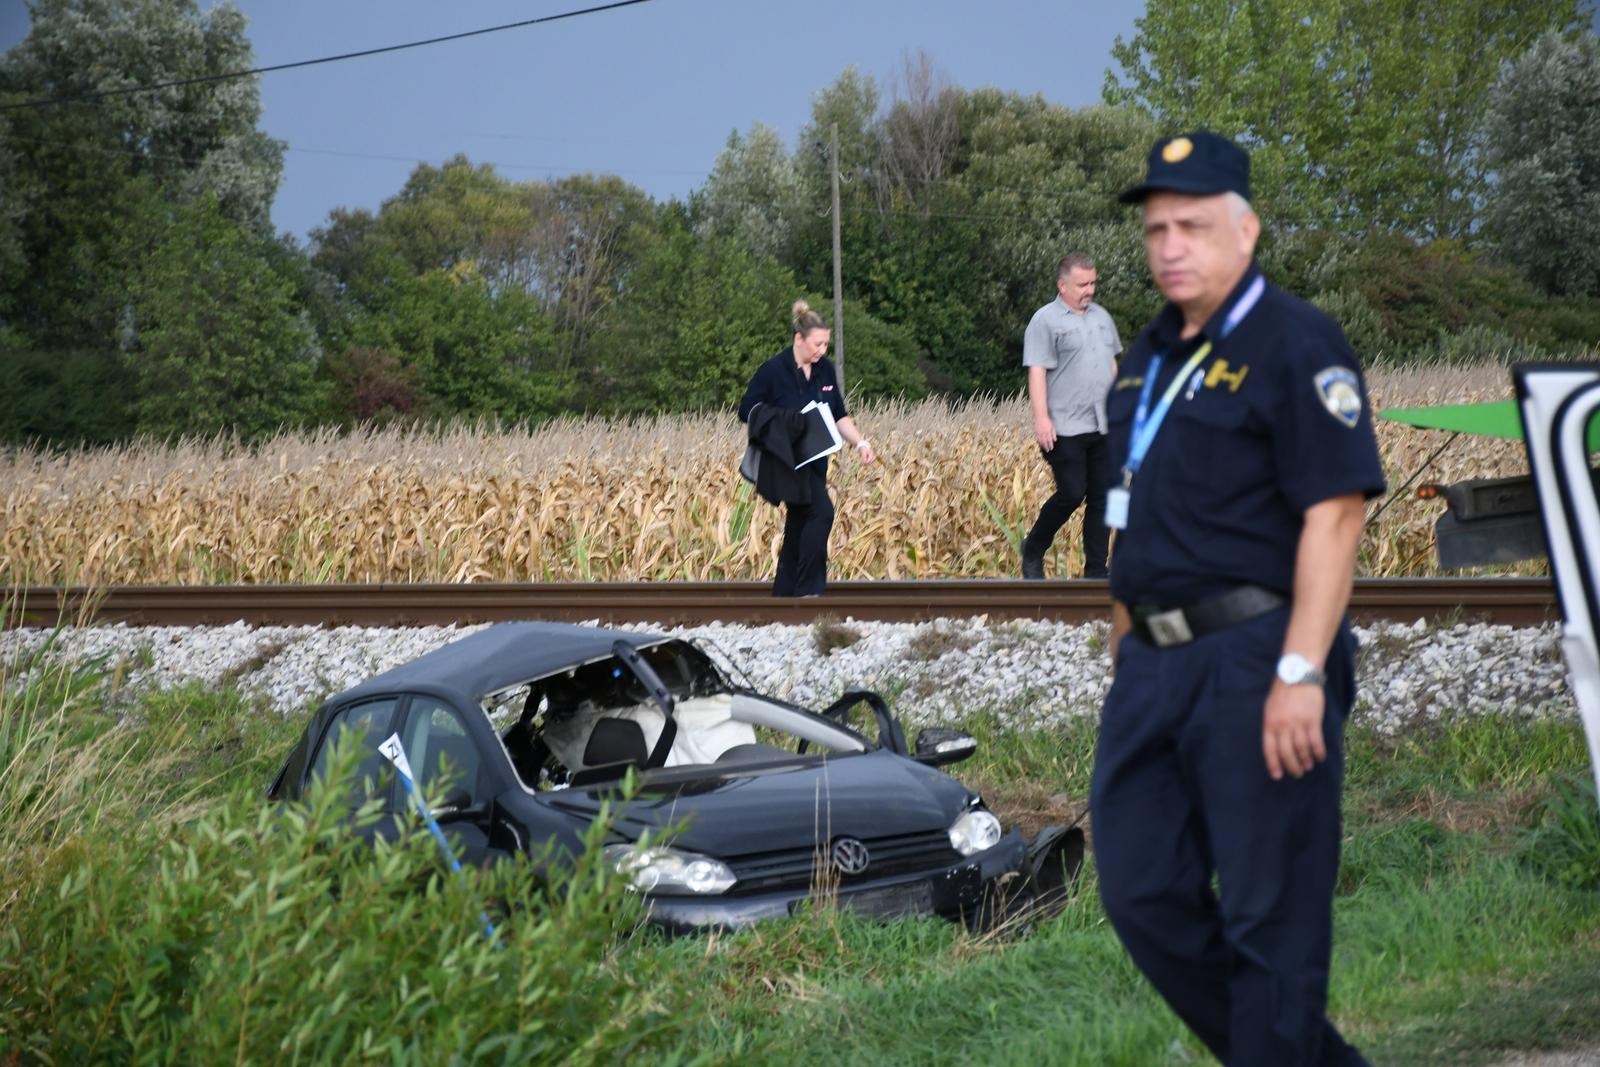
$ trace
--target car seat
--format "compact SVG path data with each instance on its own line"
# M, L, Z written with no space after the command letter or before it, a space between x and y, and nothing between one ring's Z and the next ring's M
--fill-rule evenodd
M630 719L606 717L595 721L584 750L583 763L585 767L627 762L641 767L646 762L649 752L644 733L639 723Z

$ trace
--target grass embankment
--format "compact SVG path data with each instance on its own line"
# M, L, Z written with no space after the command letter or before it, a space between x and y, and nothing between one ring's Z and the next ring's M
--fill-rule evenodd
M563 420L530 430L377 431L286 435L249 449L218 440L127 447L60 455L27 450L0 452L5 524L0 527L0 584L62 585L585 580L764 580L773 573L783 513L754 498L736 472L744 431L730 411L629 421ZM1015 576L1020 541L1052 486L1028 431L1025 403L1013 400L866 406L857 414L882 459L871 468L840 458L831 476L840 511L831 544L830 573L841 579ZM1381 512L1361 545L1361 574L1386 578L1434 572L1432 529L1442 505L1406 497ZM1507 398L1510 377L1502 365L1373 370L1369 384L1377 408ZM1424 479L1446 481L1525 472L1522 448L1505 442L1462 437L1427 469ZM1449 435L1380 421L1377 433L1391 487L1415 473ZM1081 511L1057 539L1049 573L1067 575L1081 555Z
M112 712L115 679L93 663L73 671L8 672L0 715L0 1063L301 1062L616 1062L626 1056L715 1063L1157 1064L1200 1056L1196 1047L1133 971L1103 919L1089 866L1083 889L1064 914L1021 938L976 937L939 922L870 923L828 911L734 935L667 941L637 929L626 895L588 869L563 906L551 907L520 868L466 883L444 876L425 834L376 850L337 833L338 814L325 804L286 822L262 819L260 796L301 723L249 708L234 693L191 688L159 694ZM1351 734L1344 862L1331 1005L1339 1024L1380 1064L1491 1064L1505 1051L1581 1045L1600 1037L1600 839L1581 734L1574 722L1527 723L1506 715L1423 728L1397 739L1358 729ZM1030 825L1072 817L1083 805L1092 759L1093 723L1056 731L1009 732L975 714L980 754L958 769L1008 820ZM502 920L498 950L482 936L478 911L487 900Z

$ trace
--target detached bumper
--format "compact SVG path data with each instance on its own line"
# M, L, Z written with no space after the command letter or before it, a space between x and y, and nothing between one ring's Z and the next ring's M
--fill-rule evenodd
M811 888L740 895L736 887L730 893L712 897L649 895L650 921L672 933L691 933L713 928L731 929L798 913L818 897L833 897L839 907L883 919L934 915L955 921L971 921L991 908L995 898L1007 899L1023 895L1030 877L1029 850L1020 833L1013 828L993 847L947 866L880 879L869 879L838 887L837 893L814 894Z

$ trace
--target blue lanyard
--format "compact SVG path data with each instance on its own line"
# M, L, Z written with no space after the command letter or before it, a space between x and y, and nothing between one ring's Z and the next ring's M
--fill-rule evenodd
M1198 365L1212 352L1213 344L1208 340L1194 353L1174 377L1152 412L1150 402L1164 355L1159 353L1152 357L1147 367L1132 427L1128 458L1123 470L1125 486L1129 484L1142 463L1184 382L1197 372ZM1245 318L1259 300L1265 288L1264 276L1258 276L1227 315L1220 332L1223 339Z

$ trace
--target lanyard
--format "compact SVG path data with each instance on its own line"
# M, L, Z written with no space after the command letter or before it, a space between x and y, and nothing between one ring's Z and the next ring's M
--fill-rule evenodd
M1212 342L1208 340L1194 353L1174 377L1158 402L1154 411L1150 411L1150 401L1164 355L1158 352L1149 362L1132 426L1128 458L1123 470L1125 487L1131 483L1185 381L1196 372L1200 364L1212 352ZM1265 285L1264 278L1259 275L1227 315L1220 333L1224 339L1253 308L1261 296Z

